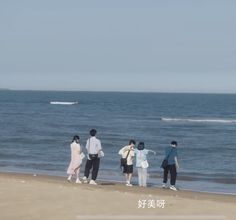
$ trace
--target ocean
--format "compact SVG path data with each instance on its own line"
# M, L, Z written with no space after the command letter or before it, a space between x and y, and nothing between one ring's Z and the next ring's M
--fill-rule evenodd
M127 144L130 139L134 139L138 142L144 141L147 149L151 149L157 152L156 156L150 154L148 158L150 164L148 181L150 186L160 187L162 183L162 170L160 166L164 156L164 149L173 140L177 140L180 168L177 180L177 187L188 190L236 194L236 95L222 94L176 94L154 93L129 93L107 92L74 92L40 91L10 91L0 90L0 172L11 172L37 174L44 174L56 176L66 176L66 171L70 158L70 145L73 135L80 134L81 142L84 147L91 128L96 128L104 150L105 156L102 160L98 178L103 180L124 181L119 164L120 158L118 154L119 149ZM135 169L134 182L137 183L137 172ZM82 173L85 168L83 163Z

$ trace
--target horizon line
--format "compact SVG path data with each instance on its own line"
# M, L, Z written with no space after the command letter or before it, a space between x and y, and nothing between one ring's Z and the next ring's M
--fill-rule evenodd
M0 88L0 91L30 91L49 92L83 92L106 93L151 93L170 94L203 94L222 95L236 95L236 92L208 92L202 91L204 92L196 91L129 91L125 90L121 91L115 90L111 91L113 90L71 90L53 89L18 89Z

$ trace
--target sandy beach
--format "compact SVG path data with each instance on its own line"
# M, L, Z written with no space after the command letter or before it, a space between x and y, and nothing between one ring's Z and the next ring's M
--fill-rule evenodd
M102 182L97 186L93 186L86 184L82 184L68 183L64 178L58 177L4 173L0 173L0 220L24 220L45 219L49 220L54 219L60 220L65 219L71 220L82 219L190 219L235 219L235 212L236 196L183 191L174 192L166 189L131 187L124 186L120 184ZM164 209L162 206L163 199L165 202Z

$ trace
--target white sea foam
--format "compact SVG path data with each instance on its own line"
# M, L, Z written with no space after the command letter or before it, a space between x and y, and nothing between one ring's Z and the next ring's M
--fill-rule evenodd
M204 123L236 123L236 120L230 119L201 119L185 118L161 118L162 121L167 121L172 122L170 121L179 122L189 122Z
M65 102L55 101L51 101L50 104L57 105L71 105L78 104L78 102Z

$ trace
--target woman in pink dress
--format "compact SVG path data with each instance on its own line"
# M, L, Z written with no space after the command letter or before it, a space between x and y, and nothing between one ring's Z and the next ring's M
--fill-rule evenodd
M71 146L71 160L69 166L67 170L67 173L69 176L67 180L70 182L73 176L75 175L76 177L76 183L81 183L81 182L79 178L80 168L82 163L83 155L79 141L80 139L80 137L76 135L75 137L74 135L72 142L70 146Z

